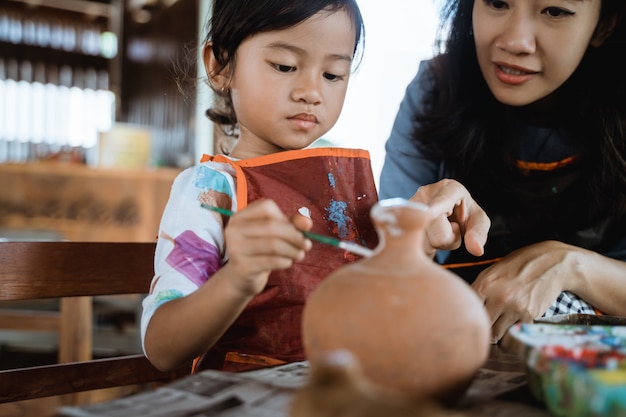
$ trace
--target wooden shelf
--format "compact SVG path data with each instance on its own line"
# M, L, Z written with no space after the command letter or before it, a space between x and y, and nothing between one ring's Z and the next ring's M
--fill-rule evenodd
M86 14L94 16L99 16L108 18L112 18L116 13L116 6L110 1L102 2L87 0L9 0L17 3L21 3L33 6L44 7L61 10Z

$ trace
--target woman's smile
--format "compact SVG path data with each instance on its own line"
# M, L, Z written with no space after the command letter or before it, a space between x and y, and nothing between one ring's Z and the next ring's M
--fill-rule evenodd
M574 72L594 39L595 32L600 16L601 0L574 1L516 0L475 0L472 7L472 27L477 60L485 81L495 98L502 103L514 106L525 106L548 96L555 92Z
M526 69L519 67L507 65L499 63L494 64L495 73L496 77L503 83L513 85L519 85L524 83L530 80L536 74L538 74L538 72Z

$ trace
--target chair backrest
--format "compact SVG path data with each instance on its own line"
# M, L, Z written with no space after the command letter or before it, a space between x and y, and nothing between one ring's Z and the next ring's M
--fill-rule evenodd
M0 371L0 403L82 392L96 389L127 386L159 381L167 382L189 373L187 368L172 372L162 372L153 367L143 354L137 354L99 359L91 359L91 334L92 328L91 297L103 295L146 294L153 276L155 243L87 242L0 242L0 310L4 300L32 300L50 298L61 298L63 302L58 319L42 317L22 317L7 310L5 319L0 319L0 328L3 323L13 329L20 326L15 323L29 324L32 330L54 327L58 329L60 343L66 342L67 350L71 350L82 344L89 350L87 359L75 360L77 355L68 354L66 359L72 362Z

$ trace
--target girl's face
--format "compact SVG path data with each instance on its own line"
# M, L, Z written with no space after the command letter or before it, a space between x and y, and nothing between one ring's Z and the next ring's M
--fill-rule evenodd
M568 79L578 66L585 52L594 38L594 32L599 20L601 0L475 0L473 10L473 28L478 62L483 75L491 91L500 102L514 106L523 106L537 101L550 95Z
M345 11L321 12L297 25L284 30L256 34L243 41L237 51L235 70L228 84L240 129L240 137L230 155L239 158L247 158L287 150L304 148L327 132L336 122L341 112L347 89L356 35L351 18Z

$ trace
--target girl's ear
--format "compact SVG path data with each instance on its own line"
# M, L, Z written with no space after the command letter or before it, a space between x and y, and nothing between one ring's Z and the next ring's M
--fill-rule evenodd
M227 69L221 66L218 62L214 54L212 47L212 42L207 42L203 48L203 60L207 76L212 86L218 89L222 90L226 89L228 84Z
M616 14L610 18L599 23L590 42L590 45L597 48L601 46L606 40L614 31L617 25L620 17Z

